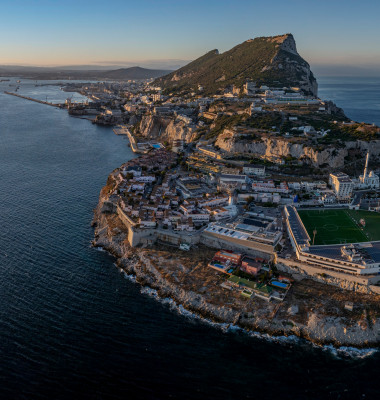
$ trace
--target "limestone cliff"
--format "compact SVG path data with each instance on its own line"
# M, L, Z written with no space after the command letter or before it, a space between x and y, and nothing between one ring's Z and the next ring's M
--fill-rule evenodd
M343 167L345 157L347 157L349 149L357 149L366 152L370 147L372 156L380 156L380 141L374 141L368 142L359 140L345 143L345 147L340 148L332 147L327 147L322 150L318 150L303 143L293 143L287 138L271 136L261 138L257 141L243 139L232 130L226 128L214 144L220 148L231 153L236 153L270 157L286 157L290 156L308 163L315 167L320 167L323 165L327 165L332 168L339 168Z
M290 156L298 159L302 159L308 162L315 167L319 167L324 164L327 164L334 168L344 165L344 158L348 153L346 148L337 150L332 148L327 148L321 151L318 151L301 143L292 143L288 140L284 138L274 137L262 137L260 141L243 140L231 130L226 129L218 138L215 144L223 150L233 153L239 153L269 157L286 157Z
M167 141L171 143L175 140L182 140L188 143L196 139L196 128L194 125L190 125L180 120L168 117L148 115L143 117L140 124L140 132L142 136L162 141Z

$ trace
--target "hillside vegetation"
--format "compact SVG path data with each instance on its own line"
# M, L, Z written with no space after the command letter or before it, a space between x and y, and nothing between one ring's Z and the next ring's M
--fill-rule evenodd
M317 85L308 63L298 54L293 36L289 34L279 36L263 37L248 40L221 54L216 50L211 51L180 69L160 78L155 80L154 84L159 85L168 91L181 91L198 90L198 85L202 86L206 94L218 93L230 85L234 85L241 88L247 80L253 80L259 85L265 85L281 87L286 86L300 86L307 94L316 94Z

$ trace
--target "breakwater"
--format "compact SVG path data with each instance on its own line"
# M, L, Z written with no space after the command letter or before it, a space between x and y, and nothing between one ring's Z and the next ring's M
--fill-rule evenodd
M60 103L52 103L45 101L36 99L26 96L21 95L16 93L5 91L4 92L5 94L14 96L28 100L43 104L59 108L64 108L65 106L64 104Z

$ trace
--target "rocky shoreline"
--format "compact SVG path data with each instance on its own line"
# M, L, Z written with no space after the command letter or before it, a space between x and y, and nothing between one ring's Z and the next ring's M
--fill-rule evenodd
M95 239L92 246L103 248L117 258L117 266L130 275L134 275L139 284L156 290L159 298L170 298L185 309L205 319L218 323L230 324L248 331L266 333L275 336L295 336L306 339L318 345L349 346L364 348L377 346L380 342L380 310L378 306L380 296L357 293L351 293L340 288L335 288L306 279L296 283L284 302L280 303L267 302L257 298L245 299L239 294L221 287L224 277L207 267L206 260L213 250L205 247L199 248L192 253L180 252L163 244L144 248L132 248L127 241L127 230L117 215L102 206L108 197L104 188L100 194L99 203L94 212ZM344 303L349 300L361 305L354 314L344 309Z

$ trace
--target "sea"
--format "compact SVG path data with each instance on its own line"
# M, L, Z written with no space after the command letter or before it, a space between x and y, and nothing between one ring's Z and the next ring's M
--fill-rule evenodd
M8 82L0 82L0 399L275 399L379 399L380 352L376 349L334 348L330 346L317 346L296 337L272 337L257 333L250 333L221 324L214 324L196 317L169 299L160 299L153 290L143 288L117 268L113 257L92 247L93 232L91 222L101 188L112 170L134 157L125 138L115 135L111 128L93 125L90 121L69 116L66 111L5 94L4 90L13 91L19 86L18 94L59 103L72 95L60 90L60 85L37 86L44 83L21 79L20 84L13 78ZM351 118L380 124L380 79L322 78L320 82L320 97L332 100L345 109ZM85 101L82 96L75 94L71 101Z

